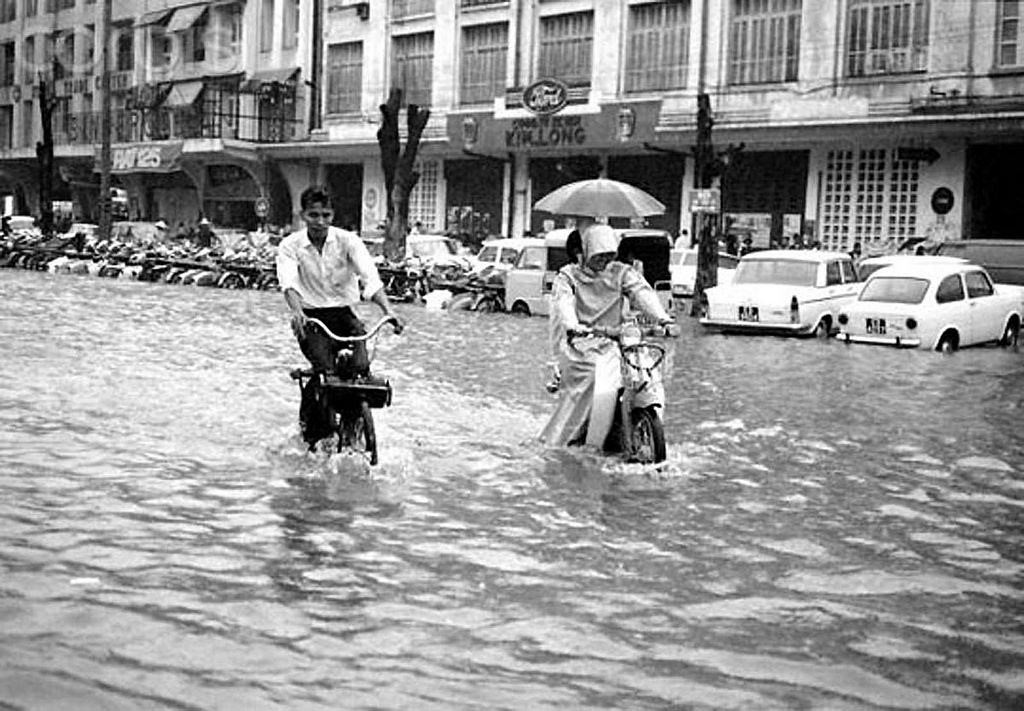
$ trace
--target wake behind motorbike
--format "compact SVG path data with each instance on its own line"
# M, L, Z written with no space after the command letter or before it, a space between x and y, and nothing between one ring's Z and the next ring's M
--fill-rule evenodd
M390 406L392 398L392 389L389 380L355 372L352 366L355 344L375 339L382 327L390 323L398 333L401 327L396 319L386 317L377 322L366 334L355 336L340 336L334 333L319 319L311 318L310 323L343 346L336 356L336 375L316 372L312 368L294 369L289 375L298 382L302 396L299 420L303 438L312 450L322 440L336 435L338 452L352 451L364 454L372 466L379 462L378 445L372 410ZM367 355L372 363L374 349L370 348Z
M570 337L595 336L610 339L617 344L620 352L622 385L619 390L613 423L604 441L604 452L621 454L627 461L644 464L655 464L665 461L667 452L663 422L661 416L665 403L662 366L666 355L666 347L644 337L656 335L673 335L671 327L642 327L636 324L627 324L618 329L586 328L574 330Z

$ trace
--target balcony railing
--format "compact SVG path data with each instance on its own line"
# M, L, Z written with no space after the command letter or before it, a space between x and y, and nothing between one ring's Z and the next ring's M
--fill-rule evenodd
M296 117L273 111L259 112L255 115L237 113L207 112L191 107L158 107L147 109L118 110L111 113L111 140L115 143L212 138L235 139L258 143L279 143L300 140L299 131L302 123ZM94 111L66 114L54 113L53 130L55 144L95 144L100 143L101 113Z

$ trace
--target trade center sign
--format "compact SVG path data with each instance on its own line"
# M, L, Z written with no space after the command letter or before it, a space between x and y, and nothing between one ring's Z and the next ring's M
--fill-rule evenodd
M581 115L541 115L536 117L513 119L511 127L505 130L505 148L512 149L534 147L582 146L587 143L587 131Z

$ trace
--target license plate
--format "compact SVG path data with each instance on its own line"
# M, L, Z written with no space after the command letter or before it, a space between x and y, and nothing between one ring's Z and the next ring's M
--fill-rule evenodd
M886 332L886 323L885 319L866 319L866 333L871 334L884 335Z
M740 306L738 309L738 320L745 321L755 322L759 321L759 311L757 306Z

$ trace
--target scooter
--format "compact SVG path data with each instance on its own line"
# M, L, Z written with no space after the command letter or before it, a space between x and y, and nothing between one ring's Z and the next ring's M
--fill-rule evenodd
M612 425L604 441L604 452L621 454L629 462L652 464L663 462L667 456L664 428L661 415L665 402L662 367L666 352L665 346L645 339L645 335L673 336L676 326L658 327L642 327L634 322L615 329L593 327L574 329L569 338L591 336L604 337L616 342L621 354L622 384L618 396L618 405Z
M308 319L312 325L343 346L336 358L336 377L315 372L312 368L293 369L289 375L299 384L301 399L299 421L303 437L312 451L318 442L333 435L337 437L337 452L352 451L365 455L370 465L377 465L379 457L375 426L371 409L381 408L391 405L392 393L390 382L384 379L355 374L351 366L354 344L373 340L384 325L391 324L397 334L401 329L399 322L391 316L378 321L366 334L358 336L340 336L331 331L326 324L315 318ZM370 349L368 355L372 361L374 349Z

